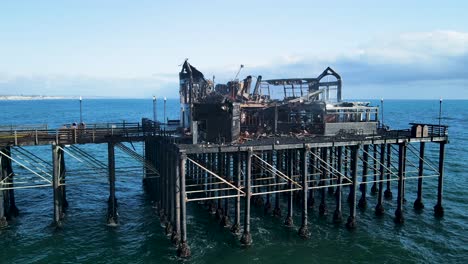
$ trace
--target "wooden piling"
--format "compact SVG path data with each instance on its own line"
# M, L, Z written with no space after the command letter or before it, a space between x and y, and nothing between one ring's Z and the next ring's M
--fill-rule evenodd
M180 163L177 157L173 159L174 171L174 192L175 198L174 196L175 208L175 220L173 232L171 237L172 243L176 244L180 243L181 223L181 190L180 169Z
M327 163L327 148L322 148L320 149L321 153L321 157L322 161L320 163L321 174L320 178L320 182L321 190L320 188L321 197L321 201L319 207L319 214L320 216L324 216L328 214L328 210L325 199L326 199L326 180L328 176L327 167L325 163L326 161Z
M439 165L438 170L439 174L438 181L437 199L437 203L434 207L434 212L436 217L443 217L444 215L444 209L442 205L443 184L444 165L445 153L445 146L446 142L443 142L439 143Z
M181 241L178 248L177 252L178 256L182 258L186 258L190 257L191 253L190 248L187 241L187 230L186 223L187 219L186 212L186 205L187 201L186 192L186 185L185 181L186 177L186 163L187 157L185 153L181 153L179 158L180 162L180 196L181 208L180 212L181 232Z
M308 204L307 200L308 192L308 153L310 149L308 146L302 150L301 153L301 167L302 189L302 224L299 230L299 235L303 238L307 238L311 235L308 229Z
M108 168L109 188L108 211L107 224L110 226L115 226L118 224L117 205L117 201L115 193L115 163L114 142L108 142Z
M352 182L353 182L351 190L350 210L350 214L347 220L346 226L347 228L352 229L356 228L356 202L357 180L357 171L358 165L359 149L359 145L356 145L351 147L351 162Z
M386 189L384 193L384 195L385 199L389 199L389 200L393 198L393 194L391 190L391 181L390 179L391 173L390 169L392 164L391 155L392 150L392 146L389 143L387 150L386 161L387 159L387 167L388 169L386 170L387 180Z
M368 167L369 145L364 145L363 148L363 153L362 178L362 182L360 186L361 193L361 197L358 203L358 207L363 210L366 209L367 205L367 200L366 196L367 192L367 183Z
M405 158L406 160L405 153L406 143L401 143L399 144L398 145L398 187L397 204L397 208L395 212L395 222L400 224L404 222L403 209L403 187L405 174L404 171L405 167L404 166Z
M236 187L240 189L241 185L241 174L242 166L241 153L239 150L238 152L234 154L234 173L236 185ZM235 211L234 222L231 228L231 232L236 233L240 232L240 204L241 202L240 191L237 191L237 195L238 195L235 199Z
M341 185L337 185L335 196L336 200L336 207L333 216L333 222L336 223L341 223L342 221L342 214L341 209L342 205L341 201L342 189ZM342 182L342 153L343 147L339 146L341 147L337 147L336 154L337 161L336 164L336 168L338 176L337 179L337 183L341 184Z
M425 142L421 142L420 145L419 155L418 172L418 176L417 193L417 197L413 205L415 210L421 210L425 207L424 206L422 199L423 178L422 178L424 170L424 162Z
M292 190L294 185L293 185L292 181L289 181L288 186L290 190L287 195L288 203L288 209L286 218L284 224L290 228L293 224L293 190ZM290 178L293 179L294 173L294 165L293 154L294 154L293 150L288 150L286 153L286 167Z
M375 208L375 214L379 216L383 215L385 210L383 206L382 200L383 198L383 182L385 173L384 166L386 150L386 146L385 144L381 144L380 149L379 171L379 180L378 195L378 199L377 204Z
M241 238L240 242L245 246L248 246L252 244L252 240L250 232L250 222L251 190L251 183L252 161L252 149L249 149L247 153L247 166L246 170L245 187L245 204L244 227L244 231Z
M52 147L52 153L53 173L52 177L53 197L53 206L54 218L53 220L56 227L62 227L61 219L62 221L62 203L61 199L60 180L60 170L61 172L60 166L61 162L60 161L60 155L59 151L61 147L55 144Z

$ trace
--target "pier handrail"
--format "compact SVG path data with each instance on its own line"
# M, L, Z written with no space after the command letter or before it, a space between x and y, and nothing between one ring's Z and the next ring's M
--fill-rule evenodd
M47 125L43 126L32 125L8 126L9 129L0 129L0 143L12 144L16 145L20 142L32 142L37 145L41 142L45 141L49 142L54 141L58 143L69 144L84 142L95 142L98 140L102 140L110 136L133 137L143 136L144 132L140 123L136 122L124 122L118 123L101 123L89 124L84 127L73 128L65 127L54 129L48 128Z

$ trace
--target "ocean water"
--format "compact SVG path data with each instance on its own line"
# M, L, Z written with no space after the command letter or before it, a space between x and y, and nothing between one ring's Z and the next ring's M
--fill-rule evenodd
M300 223L300 210L295 211L293 228L283 227L283 220L263 215L263 209L252 207L252 228L253 246L242 249L237 237L224 228L200 206L194 203L188 205L188 238L193 256L188 260L180 260L175 255L176 249L165 235L151 202L142 187L142 169L134 162L116 149L117 181L116 186L119 205L120 225L116 228L111 228L106 225L108 186L106 174L92 170L86 165L66 155L67 169L67 197L69 204L63 229L57 231L52 225L52 189L46 188L16 190L17 205L20 211L20 216L12 220L7 228L0 230L0 263L237 263L465 263L468 256L468 183L465 165L468 158L468 100L444 100L443 105L442 123L449 125L450 142L447 146L446 155L443 205L445 209L445 217L437 220L432 214L436 199L436 178L429 178L424 181L423 200L426 207L421 214L411 208L416 195L416 180L407 180L406 195L408 202L404 204L405 223L400 226L393 222L396 201L384 201L386 212L383 218L375 217L373 209L376 203L376 196L368 195L368 210L357 210L357 230L349 231L343 225L332 224L331 216L319 217L316 209L309 211L311 238L307 240L300 239L297 234ZM47 124L53 128L79 121L79 100L44 100L40 101L0 101L0 125L29 124ZM86 123L105 122L140 122L142 117L153 118L152 100L83 100L83 118ZM384 122L394 128L408 128L408 122L438 123L439 100L386 100L384 107ZM106 163L107 147L103 145L86 145L80 147ZM167 103L166 116L170 118L178 118L178 101L169 99ZM51 146L27 147L47 160L51 159ZM426 156L436 163L438 147L433 144L427 144ZM27 172L15 165L14 169L18 177L29 177ZM158 101L158 118L163 119L163 101ZM347 202L343 203L343 216L348 217ZM136 150L142 154L142 144L133 144ZM330 210L333 205L333 197L327 199ZM375 105L380 105L379 101L371 101ZM392 191L396 195L396 184ZM348 193L345 187L344 196Z

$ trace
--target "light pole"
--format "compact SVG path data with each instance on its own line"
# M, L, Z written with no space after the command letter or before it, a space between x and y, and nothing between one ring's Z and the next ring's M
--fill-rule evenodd
M153 121L156 122L157 122L156 102L156 96L153 96Z
M80 124L84 123L83 122L82 115L82 96L79 97L80 107Z
M382 122L381 120L382 127L383 129L384 125L384 100L385 99L381 98L381 116Z
M164 97L164 123L166 123L166 103L167 99L168 98Z
M440 98L439 105L439 137L441 133L441 122L442 106L442 98Z

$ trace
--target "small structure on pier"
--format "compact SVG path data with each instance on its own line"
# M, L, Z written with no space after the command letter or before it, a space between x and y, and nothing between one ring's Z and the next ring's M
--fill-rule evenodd
M180 74L181 116L186 130L193 137L193 143L207 142L212 143L232 143L254 137L264 137L294 134L304 136L308 135L313 136L321 135L332 136L339 134L358 134L363 135L376 134L378 127L378 108L362 102L342 102L342 84L340 75L330 68L325 69L317 78L302 78L262 80L262 76L258 76L254 88L251 89L253 76L248 76L242 81L234 80L224 84L218 84L213 90L213 83L205 79L202 73L185 61ZM321 81L328 76L335 77L334 81Z

